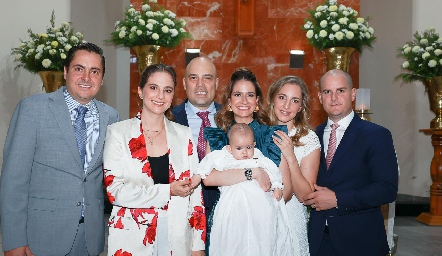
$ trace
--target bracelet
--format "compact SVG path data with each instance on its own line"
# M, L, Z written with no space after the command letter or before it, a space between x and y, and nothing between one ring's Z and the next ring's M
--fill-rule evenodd
M244 168L245 172L244 172L246 179L250 181L251 179L252 181L252 170L249 168Z

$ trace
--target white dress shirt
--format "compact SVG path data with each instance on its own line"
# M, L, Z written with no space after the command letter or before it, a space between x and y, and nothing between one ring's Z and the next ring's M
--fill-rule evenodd
M337 139L336 148L337 149L347 128L352 120L354 116L354 112L353 111L345 117L338 121L339 126L336 130L336 135ZM330 135L332 129L331 126L334 122L328 118L327 124L324 130L323 138L324 148L324 154L326 158L327 156L327 152Z
M187 101L185 104L185 110L187 115L188 123L193 135L194 141L196 143L198 142L198 138L201 125L202 123L202 119L195 113L200 112L209 111L209 115L208 116L211 126L212 127L217 127L215 123L214 117L216 113L216 109L213 101L207 110L201 110L196 107L189 102L191 101Z

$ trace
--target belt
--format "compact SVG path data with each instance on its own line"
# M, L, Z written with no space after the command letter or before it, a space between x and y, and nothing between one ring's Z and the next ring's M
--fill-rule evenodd
M324 233L329 234L329 227L326 225L324 229Z
M79 224L84 223L84 217L83 215L79 221Z

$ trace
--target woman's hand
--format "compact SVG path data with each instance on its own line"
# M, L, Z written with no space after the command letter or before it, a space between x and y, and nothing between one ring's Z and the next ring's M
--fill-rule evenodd
M288 160L286 161L292 162L296 157L294 153L294 146L292 141L290 137L284 132L280 130L273 132L277 135L272 135L273 140L276 145L280 148L282 155Z
M189 180L184 180L182 181L175 181L171 183L170 184L170 190L171 196L178 196L185 197L193 193L193 190L191 186L191 181Z
M190 185L192 189L195 189L201 182L201 175L198 174L194 174L191 178L191 185Z

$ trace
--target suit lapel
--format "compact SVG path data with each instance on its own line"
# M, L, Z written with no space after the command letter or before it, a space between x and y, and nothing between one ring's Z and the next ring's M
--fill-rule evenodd
M175 107L175 111L173 111L174 117L175 117L175 121L180 124L187 126L189 126L188 121L187 114L185 110L185 104L187 101L186 99L183 103Z
M329 173L333 171L333 169L336 164L337 163L341 161L341 159L345 154L349 148L354 142L358 136L359 132L358 131L361 125L361 119L356 115L355 115L346 130L337 148L329 169Z
M73 156L77 162L82 171L83 167L81 166L83 165L80 156L72 123L67 105L64 98L63 90L64 86L58 90L50 95L48 104L54 116L55 121L58 125L68 147L71 151Z
M94 153L92 157L91 161L88 167L87 173L89 174L90 170L94 170L97 166L95 165L100 164L101 166L101 162L99 163L97 162L102 154L105 137L107 131L107 127L109 122L109 115L104 106L102 103L94 99L94 102L98 110L99 114L99 137L95 146Z
M320 142L321 147L320 162L320 170L327 170L326 164L325 157L324 144L323 140L324 130L327 123L323 123L325 124L322 124L316 128L316 132Z

